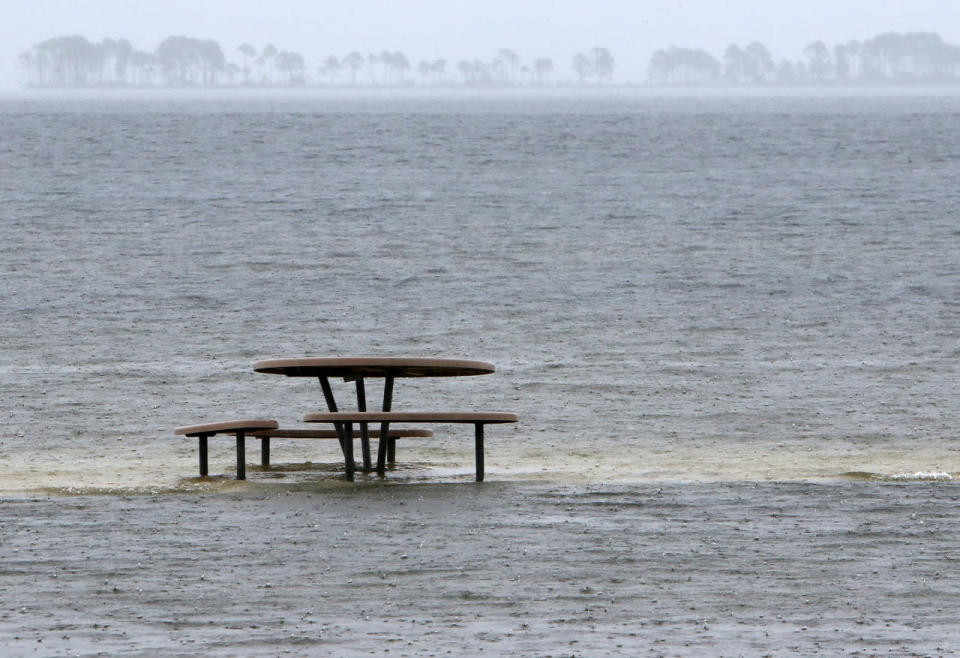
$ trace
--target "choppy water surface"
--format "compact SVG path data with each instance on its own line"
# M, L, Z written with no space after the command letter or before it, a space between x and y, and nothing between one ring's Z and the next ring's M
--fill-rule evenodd
M492 360L497 375L459 380L398 382L394 408L477 408L518 412L519 426L489 428L488 477L587 481L867 478L949 478L958 472L960 289L960 141L960 96L917 94L907 97L868 94L839 97L468 96L230 96L6 98L0 101L0 258L4 311L0 319L0 397L6 420L0 439L0 490L188 487L195 472L195 445L171 435L173 426L228 417L269 416L288 426L322 403L317 383L252 373L255 359L307 355L422 355ZM470 428L438 428L438 440L401 446L402 478L471 477ZM337 472L331 444L280 443L274 461L321 464L289 478L333 478ZM229 473L233 452L225 439L211 454L211 471Z

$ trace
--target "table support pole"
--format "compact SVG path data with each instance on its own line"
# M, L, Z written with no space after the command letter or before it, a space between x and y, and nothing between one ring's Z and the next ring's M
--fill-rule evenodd
M380 476L384 474L388 451L392 445L389 438L389 423L381 423L380 437L378 444L377 471ZM385 412L391 411L393 394L394 376L387 374L384 379L384 384L382 410Z
M475 454L476 476L476 481L481 483L484 479L484 423L475 423Z
M263 470L269 470L270 466L270 437L260 437L261 447L261 466Z
M346 448L345 452L346 474L346 478L349 482L354 480L354 474L356 467L354 459L353 442L353 423L346 423L344 433L347 438L345 444Z
M211 435L205 434L199 434L199 469L200 477L206 477L208 474L208 437Z
M380 437L378 445L377 470L378 474L382 476L385 474L386 461L389 450L384 448L391 445L389 437L389 422L384 422L380 424Z
M244 431L240 430L236 432L237 473L236 478L238 480L246 480L245 467L245 435Z
M394 383L394 376L387 374L384 379L383 405L382 408L383 411L391 411L392 407L392 403Z
M371 462L370 443L369 438L368 423L361 421L360 426L363 467L364 472L372 471ZM358 411L363 412L367 411L366 402L365 386L363 377L356 378L356 391L357 395Z
M343 423L334 423L334 427L338 435L348 474L348 479L352 479L352 475L355 468L355 463L353 462L352 427L349 434L345 433ZM329 412L337 412L338 410L328 378L322 375L318 377L328 408Z
M318 377L329 412L337 412L337 407L329 381L329 379L325 376Z

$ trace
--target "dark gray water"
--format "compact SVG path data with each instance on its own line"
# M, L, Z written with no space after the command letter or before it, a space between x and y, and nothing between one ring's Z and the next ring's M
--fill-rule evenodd
M514 482L398 483L330 483L278 488L259 481L236 493L22 498L0 504L4 554L0 578L0 635L6 656L370 656L849 656L953 656L960 644L957 504L959 491L955 483L704 483L553 486Z
M0 273L5 312L0 317L0 396L7 421L0 437L0 490L181 487L194 472L194 446L172 436L174 425L239 416L273 416L288 426L322 403L317 384L255 374L250 365L259 358L365 354L477 358L497 364L497 375L463 380L398 383L396 408L480 408L518 412L519 426L490 428L488 476L596 481L798 479L862 476L947 479L960 472L957 454L960 291L960 94L911 95L703 97L545 95L269 96L25 96L0 99ZM472 445L462 428L449 428L435 441L403 448L410 478L470 477ZM290 444L279 460L335 462L330 446ZM226 441L212 456L215 473L229 469L230 449Z

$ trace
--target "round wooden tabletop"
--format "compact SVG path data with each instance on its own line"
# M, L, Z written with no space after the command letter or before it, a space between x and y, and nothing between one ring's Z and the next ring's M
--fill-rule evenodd
M315 377L319 376L353 378L366 377L431 377L483 375L495 372L495 365L480 361L408 357L330 357L318 358L308 357L264 360L256 362L253 369L257 372L284 375L294 377Z

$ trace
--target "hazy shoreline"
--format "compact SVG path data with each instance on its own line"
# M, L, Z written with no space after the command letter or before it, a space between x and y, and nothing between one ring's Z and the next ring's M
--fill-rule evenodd
M536 87L491 86L487 87L443 86L305 86L279 87L238 85L217 87L90 86L13 87L0 89L0 97L96 97L127 96L144 98L183 97L249 96L275 98L314 96L319 97L425 97L444 96L454 98L487 97L532 97L555 98L596 97L600 98L681 96L728 97L822 97L960 95L960 81L939 84L926 82L914 84L877 84L795 85L785 84L750 86L721 84L691 85L616 84L592 86L563 85Z

